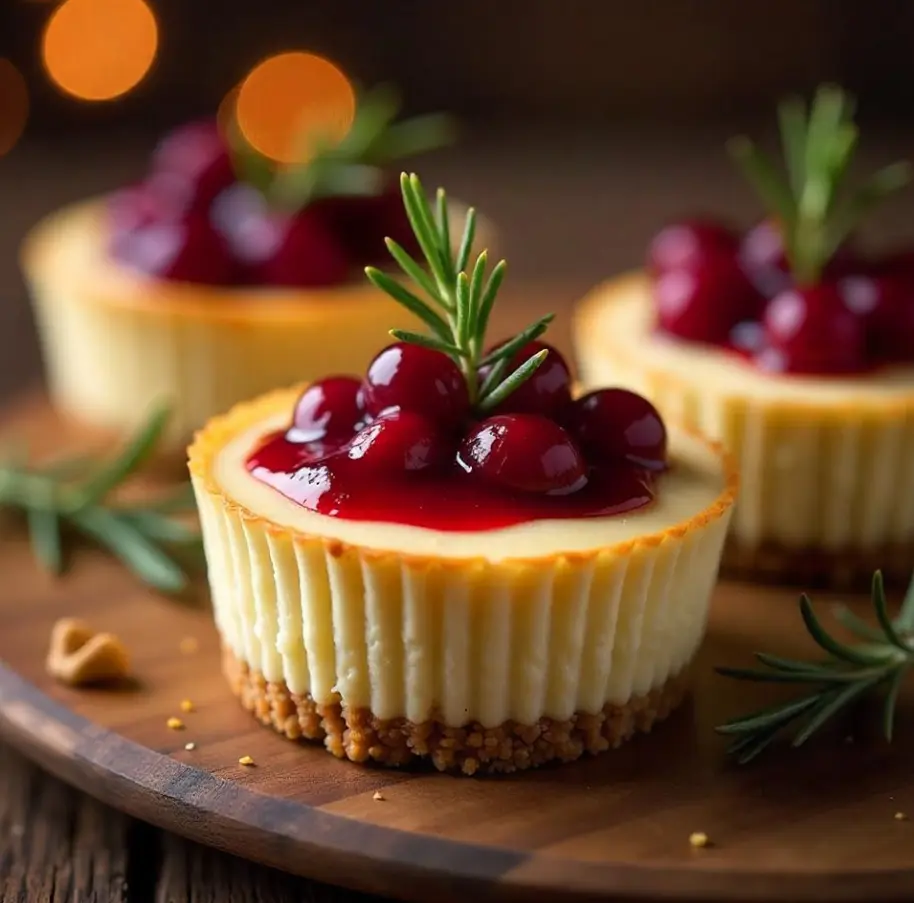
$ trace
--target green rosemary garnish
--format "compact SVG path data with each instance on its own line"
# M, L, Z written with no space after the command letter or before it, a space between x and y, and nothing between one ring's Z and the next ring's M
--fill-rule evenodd
M846 183L858 138L858 129L853 121L854 101L838 87L825 84L817 90L808 113L802 99L791 98L781 103L778 109L781 143L786 166L786 179L776 168L774 162L746 137L734 138L729 145L732 155L781 229L787 259L795 281L800 285L816 283L832 256L862 219L884 200L910 181L912 167L906 162L898 162L879 170L854 191L846 190Z
M34 556L46 570L55 575L64 571L64 533L69 531L79 534L110 552L146 583L163 592L178 592L187 586L187 578L182 568L166 549L173 544L191 552L202 549L199 532L166 515L194 508L194 500L188 483L168 495L138 504L112 504L108 497L151 456L167 421L169 410L161 408L154 411L119 453L106 463L84 458L57 461L42 467L31 467L17 456L0 463L0 507L25 515Z
M452 141L455 134L454 121L444 114L429 114L395 122L401 108L401 100L392 87L382 85L366 93L358 100L355 117L350 129L341 141L330 140L323 134L306 133L301 139L303 163L278 166L263 158L243 141L234 122L231 131L236 169L240 177L259 188L274 206L289 210L296 210L321 197L336 196L371 196L379 193L385 185L386 169L395 162L436 148Z
M466 379L471 403L477 412L485 413L500 403L534 373L548 353L544 348L508 374L511 359L516 352L545 331L555 314L545 315L486 356L483 352L488 323L506 268L505 260L500 260L486 277L487 251L483 250L469 268L476 227L476 208L468 209L461 241L455 252L450 236L447 198L444 189L438 188L434 213L417 175L402 173L401 188L406 212L425 259L425 269L391 238L385 239L388 250L405 275L424 291L429 300L422 300L400 282L374 267L366 267L365 271L370 281L423 321L432 333L427 335L392 328L391 335L399 340L435 349L451 357L460 368ZM486 378L480 382L479 370L489 367Z
M807 594L801 594L799 608L805 627L813 639L828 655L820 661L806 661L786 659L765 653L756 653L756 658L768 669L716 668L718 674L741 680L809 685L810 692L790 701L730 720L717 728L719 733L738 736L727 751L743 764L756 757L789 725L801 721L792 741L792 747L799 747L829 720L865 695L884 689L883 714L883 732L888 741L892 740L895 710L900 688L909 669L914 663L914 580L910 585L898 616L890 619L881 571L873 575L871 598L878 626L872 626L844 606L836 607L835 618L861 642L849 646L828 633L816 615Z

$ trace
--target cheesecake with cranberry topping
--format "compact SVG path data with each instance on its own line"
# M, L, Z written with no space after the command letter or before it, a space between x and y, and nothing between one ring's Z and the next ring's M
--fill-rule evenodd
M417 759L464 774L522 769L607 750L666 716L686 694L690 664L701 641L738 481L730 460L710 442L664 422L649 400L612 386L575 396L566 362L543 338L550 316L502 342L486 345L486 325L503 274L503 261L488 274L485 252L470 266L470 239L455 256L447 253L446 231L425 204L418 178L402 177L404 203L425 255L425 269L415 275L428 297L403 299L429 327L425 334L391 330L396 341L379 351L361 377L336 374L262 395L208 422L189 449L189 467L201 517L215 620L223 643L225 674L246 708L291 739L321 740L336 756L400 767Z
M726 570L841 583L868 579L876 567L907 583L914 554L914 266L910 252L866 253L855 231L860 214L908 180L907 165L893 165L877 173L858 192L842 191L856 134L845 95L826 87L818 92L808 117L795 100L780 109L787 163L786 179L750 143L738 142L733 149L771 208L771 215L742 235L727 224L706 219L685 220L666 226L652 239L645 270L624 274L595 287L576 307L573 330L578 365L584 386L616 381L648 396L664 414L719 441L735 455L741 472L741 491L724 560Z
M56 211L33 228L24 243L21 262L33 303L51 398L62 412L88 424L120 432L132 430L156 403L167 400L173 408L162 449L182 455L196 427L236 402L279 385L337 370L361 369L386 340L390 326L416 327L415 317L363 278L363 266L388 260L385 237L416 251L390 163L397 154L399 128L408 127L410 153L445 137L433 121L391 122L377 113L386 96L366 96L349 136L327 157L318 156L299 166L273 169L213 121L193 122L167 135L155 149L142 182ZM465 213L453 205L454 233L459 235Z

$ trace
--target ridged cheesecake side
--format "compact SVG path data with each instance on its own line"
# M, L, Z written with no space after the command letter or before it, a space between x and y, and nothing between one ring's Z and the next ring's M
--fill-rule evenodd
M600 284L579 303L572 326L580 377L584 386L626 385L647 396L666 416L719 442L735 456L742 480L724 558L724 569L843 584L870 578L874 569L881 568L889 579L908 581L914 552L914 368L887 383L863 379L843 394L840 386L821 398L811 391L812 380L755 375L756 384L778 384L775 392L737 380L729 369L712 378L695 362L702 353L712 362L717 352L691 349L688 361L672 355L646 354L646 316L637 317L638 329L614 319L613 306L637 301L646 312L649 301L648 283L642 274L630 274Z
M631 541L577 553L544 555L526 560L459 559L364 547L280 526L237 503L213 477L215 459L230 440L262 419L291 407L297 393L282 391L211 421L190 449L190 469L201 516L216 621L224 644L227 676L248 707L288 736L322 740L335 755L396 765L427 756L440 770L507 771L606 750L665 716L683 697L689 664L701 640L736 487L736 475L730 471L710 504L687 521Z

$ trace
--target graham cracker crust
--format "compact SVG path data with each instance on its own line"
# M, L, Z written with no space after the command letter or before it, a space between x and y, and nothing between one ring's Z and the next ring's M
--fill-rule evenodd
M726 578L741 578L796 585L801 589L822 588L852 591L864 591L870 588L874 571L881 569L886 585L903 588L908 586L914 572L914 544L889 544L869 549L852 548L835 551L804 548L794 549L770 543L754 546L741 544L731 537L726 542L719 575Z
M577 713L565 722L544 718L532 726L509 722L495 728L484 728L476 722L455 729L433 719L417 724L404 719L380 720L366 708L350 710L340 705L318 706L310 697L290 693L285 683L269 682L223 646L223 672L242 705L263 723L292 740L321 741L333 755L356 762L372 761L388 767L399 767L429 760L439 771L472 774L505 773L537 767L555 761L569 762L588 754L597 754L619 746L638 732L648 733L654 724L666 718L685 698L688 688L688 668L668 680L664 685L621 706L608 705L598 714Z

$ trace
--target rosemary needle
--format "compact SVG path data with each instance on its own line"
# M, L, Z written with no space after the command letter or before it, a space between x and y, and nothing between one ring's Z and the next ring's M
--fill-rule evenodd
M178 592L187 585L187 575L170 553L169 544L199 550L202 546L199 531L166 515L194 509L194 501L189 482L166 494L142 504L120 505L108 501L110 495L141 467L153 453L168 419L168 408L155 409L118 454L106 462L84 457L67 459L39 467L30 467L21 455L0 463L0 506L25 515L33 555L47 571L58 575L65 569L64 536L67 531L77 533L104 548L147 584L163 592Z
M716 673L738 680L799 684L809 691L792 700L735 718L717 727L717 732L736 737L727 751L742 764L749 762L767 748L781 732L793 727L792 747L799 747L831 720L861 698L880 690L885 692L882 704L883 733L888 742L892 741L896 706L901 686L914 661L914 579L910 585L898 615L894 620L890 618L881 571L875 571L872 582L871 601L878 626L870 625L842 605L835 610L836 619L859 641L852 645L841 642L827 631L817 616L807 595L801 594L799 606L805 629L826 655L815 661L794 660L757 652L756 659L765 667L761 669L720 667Z

